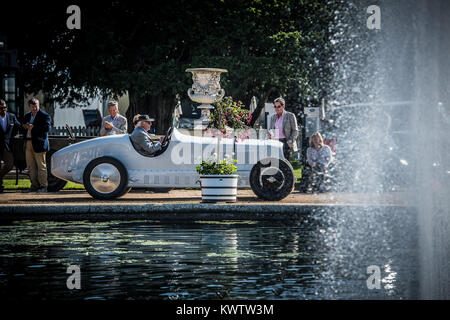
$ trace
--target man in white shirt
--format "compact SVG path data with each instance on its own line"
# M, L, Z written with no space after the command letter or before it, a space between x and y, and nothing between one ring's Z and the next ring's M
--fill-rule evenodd
M48 135L51 125L51 118L49 114L42 110L38 99L33 98L28 101L30 112L24 115L22 122L23 123L22 127L27 131L25 137L25 145L27 168L28 166L31 185L30 190L26 190L23 192L47 192L48 181L47 180L46 152L50 151Z

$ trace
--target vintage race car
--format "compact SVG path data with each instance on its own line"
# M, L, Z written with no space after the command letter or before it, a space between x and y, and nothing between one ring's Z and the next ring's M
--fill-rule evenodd
M139 153L130 139L129 135L114 135L87 140L64 148L54 153L51 159L51 171L54 176L64 180L82 184L91 196L98 199L112 199L122 196L132 188L175 188L198 187L199 175L195 169L202 159L211 158L212 154L217 153L218 139L210 136L184 134L181 130L171 127L165 136L162 145L162 149L150 157ZM295 181L293 168L283 155L281 142L273 140L223 138L219 150L222 159L230 155L237 160L236 164L239 176L238 188L246 188L250 187L257 196L266 200L276 201L284 198L292 191Z

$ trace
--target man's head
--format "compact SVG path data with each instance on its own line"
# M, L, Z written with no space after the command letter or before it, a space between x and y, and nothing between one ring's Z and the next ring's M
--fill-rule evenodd
M7 107L6 102L2 99L0 99L0 116L4 117L6 113L7 109Z
M149 131L152 123L152 121L154 121L155 120L151 118L147 115L141 115L137 118L138 124L137 122L137 126L142 127L144 130Z
M138 125L139 120L138 120L141 115L139 114L138 114L134 116L133 119L133 124L135 127L135 129Z
M115 101L112 100L108 102L108 110L112 118L114 118L119 112L118 107L118 103Z
M29 109L32 113L34 115L38 112L40 108L39 101L38 99L34 98L33 98L28 101Z
M277 114L277 115L281 116L285 108L285 100L282 98L280 97L274 100L274 107Z

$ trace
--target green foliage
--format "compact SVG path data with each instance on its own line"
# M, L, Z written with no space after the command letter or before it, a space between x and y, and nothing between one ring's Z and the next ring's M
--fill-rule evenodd
M181 99L187 99L186 90L193 84L185 69L189 67L218 67L228 69L229 73L223 76L222 85L229 95L246 102L253 96L257 97L259 107L263 106L267 99L282 95L287 99L287 107L313 104L326 94L328 80L333 70L328 60L334 48L330 43L330 26L334 20L334 11L341 6L342 1L305 0L300 1L284 0L209 0L157 0L141 2L118 1L106 2L83 2L81 30L67 30L65 23L67 5L63 2L50 5L36 4L24 11L20 3L7 2L13 8L4 8L3 24L11 48L18 48L23 70L23 77L27 92L36 92L42 89L55 99L62 101L72 98L79 99L101 93L129 93L134 113L147 113L161 118L162 110L171 104L176 94L180 94ZM141 99L144 97L161 97L171 103L161 103L161 99Z
M247 129L251 119L251 115L248 110L244 108L245 106L239 101L233 101L232 97L228 96L221 100L216 102L214 110L210 113L210 122L207 128L215 128L219 130L224 134L226 133L226 128L228 127L234 129Z
M225 159L218 162L211 160L202 160L201 164L196 167L196 171L201 175L230 175L237 171L237 168L235 164L237 160Z
M302 177L302 168L297 168L299 169L294 169L294 175L297 179L301 179Z
M302 162L298 160L291 160L290 162L294 170L298 169L302 167Z

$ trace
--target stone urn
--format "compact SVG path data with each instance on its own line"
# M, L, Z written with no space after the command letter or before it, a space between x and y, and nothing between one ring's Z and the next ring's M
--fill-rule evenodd
M211 104L223 98L226 92L220 86L220 74L228 71L226 69L210 68L189 68L185 70L192 73L193 84L192 87L188 89L188 96L192 101L202 104L197 108L201 110L201 122L206 126L209 122L210 110L214 108Z

